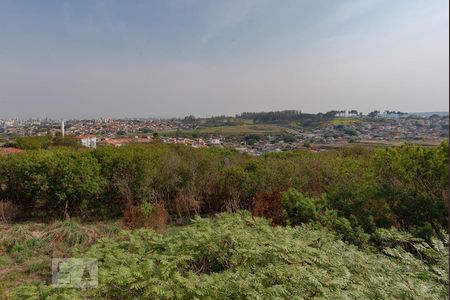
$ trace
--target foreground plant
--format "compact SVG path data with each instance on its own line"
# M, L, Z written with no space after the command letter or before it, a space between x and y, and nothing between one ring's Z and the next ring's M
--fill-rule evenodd
M402 259L391 255L367 253L343 242L326 229L315 229L307 225L299 227L273 227L268 220L253 217L248 213L222 214L212 219L195 218L189 226L182 228L172 228L164 235L145 229L121 232L117 237L101 239L86 251L76 253L77 257L98 258L99 286L95 289L54 289L44 284L22 286L10 296L16 299L207 299L423 299L442 299L446 296L448 280L447 272L433 270L421 260L405 252L401 252Z

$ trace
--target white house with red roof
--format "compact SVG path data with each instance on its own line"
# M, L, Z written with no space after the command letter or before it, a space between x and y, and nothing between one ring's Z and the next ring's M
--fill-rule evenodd
M86 148L91 148L95 149L96 148L97 138L95 135L81 135L83 136L78 136L77 138L83 146L88 147Z

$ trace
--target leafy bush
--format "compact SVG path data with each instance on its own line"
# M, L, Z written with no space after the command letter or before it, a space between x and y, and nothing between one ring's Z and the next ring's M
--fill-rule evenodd
M357 246L361 248L367 248L370 235L365 232L362 227L357 224L356 220L353 221L353 223L348 219L344 217L339 217L337 211L333 210L327 210L319 217L318 224L323 226L336 233L338 237L345 241L349 243Z
M157 161L160 155L159 149L141 147L134 145L118 150L113 147L106 147L95 150L94 155L101 167L101 174L107 181L107 185L103 196L109 198L109 203L114 210L116 205L122 208L131 205L138 205L143 202L147 201L151 201L154 196L152 186L157 171L156 166Z
M298 225L312 221L316 220L320 209L324 206L325 198L314 198L305 196L301 193L295 189L291 188L283 194L282 199L282 204L286 223L290 225Z
M431 148L410 145L393 148L387 148L376 152L373 158L373 163L376 182L376 186L379 195L386 201L401 223L405 226L418 226L422 225L426 222L430 223L436 229L447 228L448 222L448 209L449 155L448 142L443 142L439 147Z
M24 211L34 212L37 207L46 214L56 216L66 216L71 213L78 213L88 208L101 190L103 181L100 175L100 168L97 161L93 158L89 152L60 150L56 151L33 151L0 159L0 184L4 186L0 192L5 198L22 207Z

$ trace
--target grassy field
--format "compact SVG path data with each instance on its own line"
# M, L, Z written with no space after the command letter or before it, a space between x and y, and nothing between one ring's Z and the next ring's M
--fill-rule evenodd
M361 122L361 119L357 118L336 118L331 121L328 122L328 124L333 125L347 125Z
M200 128L196 131L200 134L208 134L229 135L234 135L257 134L279 134L285 132L286 128L279 125L269 124L261 124L257 125L246 125L228 126L206 127Z
M386 146L400 146L406 144L412 144L424 146L437 146L445 140L446 139L441 139L443 140L418 140L414 141L398 140L393 140L389 141L385 140L361 140L356 143L357 144L363 146L373 147Z
M25 284L30 284L46 282L51 278L51 258L70 257L75 249L81 250L86 248L102 237L114 236L121 230L120 223L107 223L97 222L94 224L81 224L73 220L67 220L63 222L57 222L49 224L28 222L10 225L0 224L0 299L9 299L10 291L19 286Z

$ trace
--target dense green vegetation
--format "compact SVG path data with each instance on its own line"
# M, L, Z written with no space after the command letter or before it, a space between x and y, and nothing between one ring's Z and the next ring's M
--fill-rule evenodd
M176 145L153 144L144 146L134 145L121 148L105 147L93 151L62 148L49 151L38 150L0 157L0 199L11 201L21 209L20 216L61 219L67 216L105 218L120 217L127 205L137 206L146 203L163 206L173 218L180 222L197 214L205 215L213 213L243 209L252 210L257 194L292 188L309 197L322 197L326 209L333 210L370 233L378 227L408 229L415 230L421 226L430 226L436 234L445 228L448 220L448 142L436 147L422 147L409 145L371 150L360 148L351 148L321 153L314 153L303 151L269 154L261 157L250 157L230 150L208 149L197 149ZM280 198L267 200L281 202Z
M421 299L442 299L448 283L448 229L448 142L436 147L425 147L410 145L373 149L355 147L316 153L305 151L273 153L258 158L223 149L199 149L156 142L149 145L132 145L120 148L106 147L93 150L58 147L47 150L29 150L22 153L0 157L0 217L3 222L41 221L67 220L53 225L16 225L0 228L0 273L8 271L7 295L23 299L28 295L45 299L108 298L130 299L142 295L149 299L271 298L308 299L314 298ZM51 289L42 282L49 272L44 267L57 248L65 255L91 256L100 259L100 289L85 291ZM147 228L129 231L115 226L111 232L85 222L121 219L125 228ZM15 276L30 277L25 285L11 292ZM242 212L238 214L216 215L224 212ZM84 223L74 222L74 217ZM182 228L174 225L188 225Z
M289 227L274 227L265 219L254 218L248 213L237 213L232 215L226 214L207 219L195 218L188 227L170 229L164 236L147 229L120 231L99 240L93 245L74 252L75 257L90 257L98 259L99 269L99 287L95 289L55 289L41 282L23 285L13 290L9 295L12 299L310 299L443 299L446 294L448 281L446 260L449 250L436 240L430 245L420 240L410 244L412 248L433 256L434 261L428 265L400 246L408 237L394 231L380 232L378 243L383 252L363 252L341 241L331 231L313 226Z

